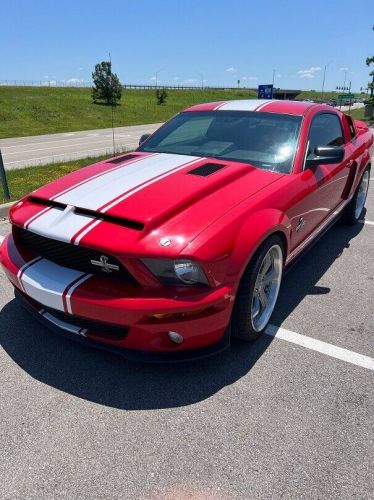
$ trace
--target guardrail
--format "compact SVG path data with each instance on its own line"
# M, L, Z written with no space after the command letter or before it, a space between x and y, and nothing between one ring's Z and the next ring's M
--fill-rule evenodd
M0 80L0 86L14 86L47 87L65 87L88 88L92 87L93 82L89 81L83 81L74 79L65 81L51 80L14 80L10 79L8 80ZM210 86L206 85L202 86L197 84L195 85L181 85L141 84L136 84L125 83L121 84L124 89L134 89L149 90L161 88L180 90L203 90L207 89L212 90L251 90L257 92L257 88L243 87L237 88L239 87L221 86Z

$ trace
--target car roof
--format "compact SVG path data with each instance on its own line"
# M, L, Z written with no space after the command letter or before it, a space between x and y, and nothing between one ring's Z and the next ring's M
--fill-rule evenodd
M189 112L200 111L256 111L276 113L297 115L302 116L308 108L318 105L315 103L304 101L275 100L247 99L245 100L235 100L216 102L207 103L195 105L184 110Z

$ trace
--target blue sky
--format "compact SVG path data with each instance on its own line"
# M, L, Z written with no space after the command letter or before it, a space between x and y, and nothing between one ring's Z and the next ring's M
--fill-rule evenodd
M276 69L275 85L284 88L321 89L324 66L329 63L326 75L326 89L332 89L343 84L345 70L354 90L367 84L369 71L364 61L374 50L373 16L367 14L373 11L373 0L362 0L357 4L344 0L336 1L320 0L306 1L196 0L89 0L0 0L0 55L2 64L0 80L14 79L27 80L90 80L95 63L108 58L108 51L112 54L113 69L124 83L150 83L155 81L156 75L161 84L199 84L203 78L206 85L235 85L239 78L242 85L254 87L261 83L271 83L273 70Z

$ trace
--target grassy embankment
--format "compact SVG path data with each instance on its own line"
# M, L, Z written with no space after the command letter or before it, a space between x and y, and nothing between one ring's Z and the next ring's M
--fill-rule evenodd
M22 87L0 86L0 138L24 136L83 130L97 129L111 127L111 107L92 103L90 88ZM197 103L234 99L256 98L256 92L244 89L232 90L223 90L197 89L193 90L168 90L168 98L165 105L157 106L154 90L124 90L121 104L114 108L114 126L121 126L163 122L184 108ZM321 92L304 91L297 98L302 99L317 99L321 97ZM336 98L337 92L325 92L325 99Z
M88 88L19 87L0 87L0 138L14 137L105 128L111 127L111 107L92 103L91 90ZM205 90L198 89L194 90L168 90L168 97L165 105L157 105L154 90L124 90L121 102L114 110L114 123L116 127L121 126L163 122L181 110L191 105L203 102L236 99L255 98L256 94L252 91L246 90Z

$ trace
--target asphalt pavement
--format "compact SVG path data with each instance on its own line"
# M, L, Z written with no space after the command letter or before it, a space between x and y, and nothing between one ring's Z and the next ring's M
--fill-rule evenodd
M0 366L2 382L0 386L0 470L2 499L93 499L236 499L372 499L374 483L373 429L374 401L373 283L374 279L374 190L371 186L363 223L348 227L338 222L286 275L271 323L282 328L280 336L265 335L253 345L237 342L226 352L206 360L181 365L145 365L128 362L115 355L90 349L52 334L14 304L12 288L0 270ZM1 221L0 235L9 231L8 222ZM367 360L366 368L356 362L360 357Z
M113 145L113 129L103 129L24 137L0 139L0 145L6 170L50 163L66 161L104 154L110 154L114 151L122 151L126 149L134 149L138 144L142 134L155 131L161 124L150 124L114 128L114 149Z

